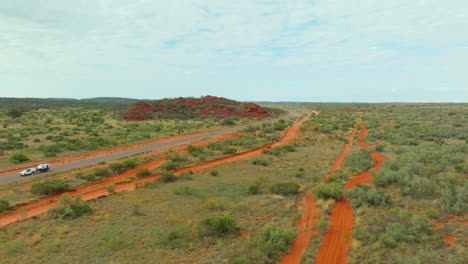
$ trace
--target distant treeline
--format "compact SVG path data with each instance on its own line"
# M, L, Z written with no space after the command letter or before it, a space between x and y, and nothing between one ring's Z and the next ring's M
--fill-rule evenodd
M87 107L108 110L123 110L127 109L130 105L139 100L136 99L124 98L108 97L104 97L84 99L55 98L4 98L0 97L0 111L7 111L13 109L27 110L31 110L45 108L54 108L77 107Z

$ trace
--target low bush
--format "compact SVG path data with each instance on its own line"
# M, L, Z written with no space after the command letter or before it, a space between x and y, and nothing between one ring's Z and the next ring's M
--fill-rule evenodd
M213 176L218 176L219 175L219 171L215 170L211 170L213 171L210 171L210 175Z
M1 199L0 200L0 213L2 213L9 210L10 209L10 205L8 201Z
M115 192L115 186L114 184L110 184L106 186L106 190L110 193L111 193L111 194Z
M48 195L55 194L61 192L66 191L71 189L69 185L67 183L60 179L52 179L54 180L46 181L41 183L37 183L33 184L31 188L31 192L34 194L41 195Z
M192 230L191 231L191 226L187 225L183 225L173 230L166 232L164 232L160 231L156 232L157 240L157 244L161 245L162 246L174 249L177 248L181 248L186 247L189 243Z
M235 148L226 148L223 150L223 154L235 154L237 151L237 149Z
M173 171L169 171L167 172L163 172L160 178L161 181L164 182L173 182L177 180L178 178L174 173Z
M104 168L97 168L95 169L94 170L94 175L99 177L103 177L111 175L111 174L108 169Z
M289 251L291 245L296 235L294 230L280 227L274 223L267 223L260 231L257 235L254 241L254 244L261 253L268 259L267 263L277 263L283 254Z
M321 183L315 188L314 193L317 198L328 199L334 199L336 200L342 197L343 193L343 189L341 184L339 183Z
M299 191L299 185L293 182L279 182L281 183L276 183L270 186L270 190L272 193L279 194L285 196L294 195L298 193Z
M252 164L256 165L267 166L268 164L268 162L266 160L258 158L257 158L253 160L252 159Z
M218 210L224 210L224 205L217 199L208 199L203 203L204 207L208 209L209 210L213 211Z
M239 230L234 219L228 216L224 216L220 217L213 217L207 218L201 221L198 226L198 235L202 237L209 236L216 236L220 237L229 235L234 234L238 234Z
M249 186L248 191L249 194L254 195L258 194L260 193L262 184L258 183L256 183L254 184Z
M82 201L80 196L77 196L74 201L65 193L61 198L61 203L57 206L48 211L49 217L57 219L57 218L62 219L74 219L93 212L93 210L88 203Z
M355 208L373 206L385 206L390 204L391 196L383 191L378 191L378 192L371 190L371 187L367 185L359 185L352 189L344 191L346 197L352 198L351 205Z
M139 178L141 178L151 175L150 171L146 168L139 168L136 173L136 177Z
M185 171L180 174L179 177L180 179L187 180L193 180L193 178L194 172L190 170L189 171Z
M16 164L28 161L30 160L27 156L21 153L15 153L17 154L13 154L10 158L10 161Z

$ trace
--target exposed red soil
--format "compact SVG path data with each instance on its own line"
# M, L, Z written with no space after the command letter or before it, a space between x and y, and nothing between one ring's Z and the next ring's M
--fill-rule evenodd
M341 168L345 157L348 155L351 150L353 143L354 137L357 131L357 126L356 124L353 128L352 132L350 134L347 138L348 142L347 143L342 149L338 156L335 160L333 166L332 164L332 169L324 180L325 183L328 179L330 177L338 170Z
M446 236L443 238L444 242L448 243L453 244L454 241L458 239L457 238L453 236Z
M115 193L123 191L135 190L135 186L147 182L153 181L159 178L159 174L154 175L144 178L126 182L118 183L117 182L128 179L136 173L136 168L125 172L120 175L107 178L101 182L92 185L81 187L74 191L65 192L72 197L81 195L83 201L93 200L97 198L112 195L104 188L109 184L115 184ZM22 220L41 215L59 204L59 200L63 193L39 199L25 205L20 206L10 213L0 216L0 226L9 225ZM207 162L177 170L176 173L190 170L197 171L221 164L241 159L259 154L265 146L253 150ZM288 143L298 134L300 125L307 120L308 117L296 122L296 123L286 131L285 135L273 145L284 145ZM163 158L142 166L149 168L157 168L164 160Z
M345 184L344 188L346 189L350 189L355 187L359 184L368 184L372 182L372 175L370 172L370 170L366 170L366 171L354 176ZM379 153L374 151L370 154L371 156L375 161L375 162L371 167L370 169L374 168L377 172L383 162L384 162L389 159Z
M353 210L348 200L343 198L336 202L328 220L333 224L328 229L326 234L322 242L322 246L319 251L315 263L320 264L345 264L348 257L347 252L351 244L354 219ZM370 168L364 172L352 177L344 186L345 189L349 189L353 188L358 184L364 184L372 182L372 176L369 171L373 167L376 171L381 167L379 166L388 159L377 152L372 152L371 156L375 161L371 168ZM361 131L357 144L366 149L370 146L363 141L367 134L367 128L361 123Z
M368 133L368 130L363 123L359 126L361 127L361 132L358 138L358 145L363 148L365 149L369 149L369 145L365 142L363 140L367 137Z
M353 210L349 202L349 201L342 199L335 203L330 215L329 220L332 224L327 230L327 233L324 238L315 263L320 264L325 264L345 263L348 256L346 252L350 247L352 238L352 234L354 222Z
M198 116L221 116L225 117L232 116L241 117L266 118L270 116L269 112L265 108L253 103L243 103L219 97L209 96L198 98L182 98L166 99L151 101L139 101L129 107L127 111L122 114L123 119L127 121L139 121L171 117L172 118L180 118Z
M304 198L304 213L298 224L299 232L293 244L289 253L281 259L281 264L296 264L300 262L305 250L307 247L311 238L311 236L317 234L317 230L315 226L319 219L319 215L320 211L316 206L314 202L313 197L311 193L307 193Z
M315 226L319 219L319 210L316 206L311 193L308 193L304 198L304 214L298 224L299 232L297 237L295 241L291 247L290 252L281 259L281 264L299 264L304 253L308 245L312 235L317 233ZM342 149L339 155L336 159L332 167L332 169L324 180L325 181L341 168L344 159L348 154L352 147L354 136L357 131L357 126L355 125L352 131L348 137L347 136L348 142Z
M343 109L339 112L368 112L368 110L364 109L354 109L346 108L344 109Z

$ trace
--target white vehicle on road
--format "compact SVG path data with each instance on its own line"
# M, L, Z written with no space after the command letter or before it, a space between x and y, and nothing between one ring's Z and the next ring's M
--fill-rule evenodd
M49 170L50 169L50 165L48 164L39 164L36 169L37 171L41 172L45 172Z
M22 176L29 176L34 174L35 172L36 174L36 168L31 168L24 170L19 173L21 177Z

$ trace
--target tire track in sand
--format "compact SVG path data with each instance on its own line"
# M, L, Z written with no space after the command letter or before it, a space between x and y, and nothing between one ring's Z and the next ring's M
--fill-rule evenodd
M283 256L280 263L283 264L299 264L310 241L312 235L318 234L317 233L316 225L319 220L320 211L317 207L314 201L311 193L307 193L304 199L304 214L297 225L299 230L296 239L292 245L288 255ZM347 138L348 142L342 149L333 164L332 169L323 181L326 182L335 172L341 168L345 157L349 154L353 144L354 137L357 131L357 125L355 125L352 131Z
M36 200L29 204L17 207L14 211L0 216L0 226L5 226L27 219L41 215L59 204L60 197L63 193ZM192 170L196 172L213 166L242 159L260 154L269 144L253 150L214 160L205 162L197 165L191 166L177 170L176 173L178 174L184 171ZM80 188L74 191L65 192L71 197L81 195L83 201L87 201L111 195L106 189L107 183L100 182L99 184ZM135 190L136 185L142 184L153 181L159 178L161 174L156 174L145 178L139 179L133 181L115 184L115 193L127 191ZM299 133L299 127L310 117L305 117L289 127L281 139L271 146L280 146L288 143ZM153 161L155 165L162 163L161 159L160 160Z
M316 264L345 264L348 257L347 252L351 245L354 220L353 209L347 199L343 198L337 201L330 215L329 220L332 224L327 230L327 233L323 239L322 244L316 259ZM349 189L353 188L358 184L366 184L372 182L372 176L369 171L372 167L377 172L381 164L387 160L387 158L374 151L370 155L375 161L371 168L351 178L345 185L344 189ZM369 145L362 140L367 136L367 129L364 124L361 124L361 132L358 141L359 146L368 149Z

